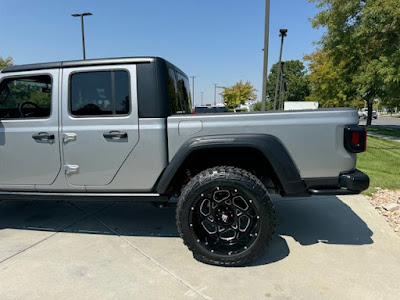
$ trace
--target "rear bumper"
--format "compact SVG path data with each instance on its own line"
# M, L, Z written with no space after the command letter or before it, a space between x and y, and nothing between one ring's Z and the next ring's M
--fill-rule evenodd
M319 186L309 188L308 192L313 195L340 195L357 194L369 188L369 177L364 173L358 170L354 170L356 171L341 174L338 179L336 186L325 186L317 187Z

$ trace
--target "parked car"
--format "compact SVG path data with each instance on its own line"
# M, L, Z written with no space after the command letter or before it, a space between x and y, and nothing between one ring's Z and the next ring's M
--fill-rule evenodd
M227 111L225 107L226 106L213 106L207 105L205 106L196 106L195 108L195 112L196 114L211 113L223 113Z
M211 264L226 266L245 265L261 254L273 236L275 221L274 205L269 195L273 192L285 197L344 194L355 194L369 188L369 177L356 169L356 154L365 151L366 139L365 127L358 126L357 111L349 108L275 112L208 114L192 114L188 76L177 67L163 59L154 57L141 57L56 62L13 66L1 70L0 78L0 200L80 200L145 201L166 204L173 197L179 197L177 208L177 224L181 236L197 260Z
M368 116L368 108L363 108L359 110L358 113L359 118L364 118L365 120ZM377 119L378 118L378 114L377 111L373 110L372 113L372 117L373 119Z

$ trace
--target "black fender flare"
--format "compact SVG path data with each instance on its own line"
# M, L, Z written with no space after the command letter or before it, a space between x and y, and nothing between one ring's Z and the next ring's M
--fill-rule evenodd
M188 156L192 153L199 150L214 148L230 148L234 147L243 148L252 148L260 151L270 163L280 182L286 196L293 196L308 195L305 185L300 176L298 169L289 153L278 138L272 135L264 134L250 134L242 135L220 135L196 137L188 140L182 145L160 177L155 189L160 194L164 194L179 168L185 161Z

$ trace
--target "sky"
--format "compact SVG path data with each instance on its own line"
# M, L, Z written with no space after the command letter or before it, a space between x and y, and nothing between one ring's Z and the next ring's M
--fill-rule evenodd
M56 0L0 0L0 27L2 31L0 43L0 56L4 58L12 55L15 64L20 64L82 59L82 46L80 20L71 16L72 13L92 12L93 16L85 17L86 59L95 58L140 56L158 56L167 59L184 71L189 76L195 76L195 104L200 105L202 91L204 104L214 102L214 82L221 86L230 86L241 80L250 82L258 91L258 101L261 97L263 64L265 0L70 0L66 1ZM321 29L313 29L309 21L318 11L313 4L305 0L271 0L269 62L269 66L278 61L280 44L279 28L288 28L288 35L285 40L283 55L283 60L302 59L305 54L312 53L316 47L313 42L318 41L323 33ZM221 96L217 95L217 102L221 102Z

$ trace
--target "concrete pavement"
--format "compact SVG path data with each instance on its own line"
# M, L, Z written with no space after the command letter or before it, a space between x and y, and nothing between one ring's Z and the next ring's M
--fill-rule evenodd
M400 129L400 118L392 117L389 116L391 115L379 115L377 119L375 120L374 118L372 121L372 125L376 126L380 126L385 127L396 129ZM364 125L366 124L366 120L362 118L361 118L359 122L360 125Z
M175 226L174 208L157 209L149 204L130 203L44 202L0 202L0 299L222 299L398 299L400 292L400 239L363 196L344 196L339 198L333 196L289 199L274 198L279 222L274 239L266 252L250 266L242 268L227 268L208 266L195 261L178 236Z

